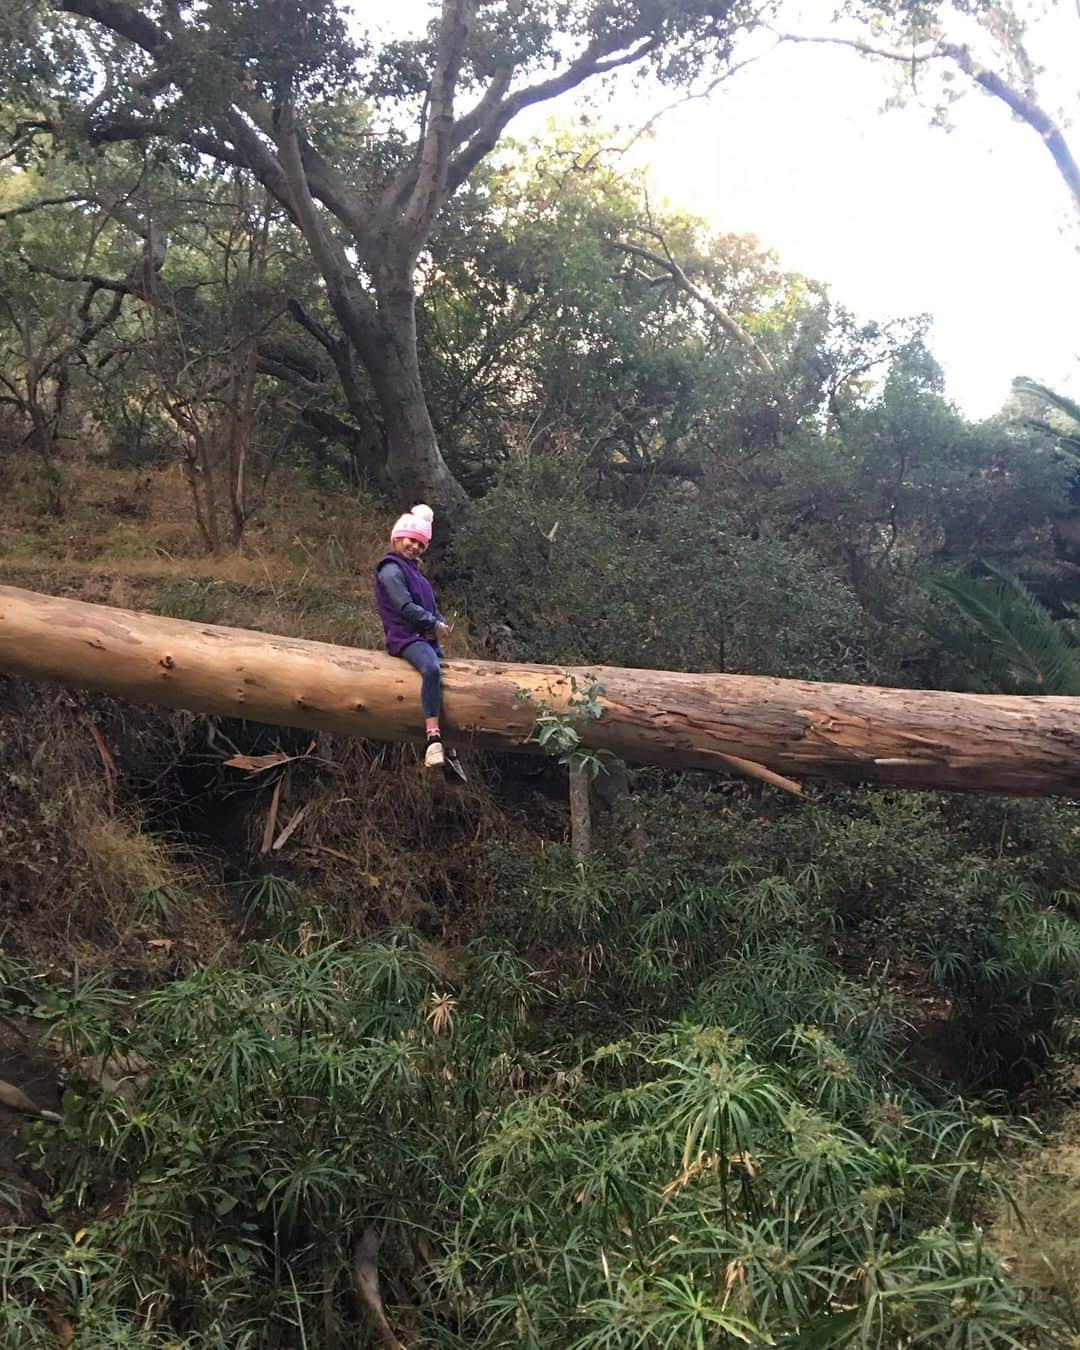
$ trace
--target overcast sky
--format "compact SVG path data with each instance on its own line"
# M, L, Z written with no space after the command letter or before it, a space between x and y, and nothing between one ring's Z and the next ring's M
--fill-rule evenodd
M825 282L834 297L868 319L927 312L933 316L931 346L945 370L948 394L972 417L991 415L1004 403L1012 376L1024 373L1080 397L1080 232L1067 190L1035 133L1012 118L1003 104L974 90L951 110L952 131L932 127L927 107L914 102L882 112L895 72L843 48L784 46L743 69L708 98L668 112L630 157L646 168L656 195L700 213L718 231L752 234L778 253L782 265ZM1029 47L1046 68L1039 81L1049 104L1070 114L1079 106L1080 16L1071 0L1048 6L1040 0L1019 0L1030 18ZM670 92L632 90L626 79L603 105L603 116L628 128L673 98ZM399 32L421 24L431 7L422 0L377 0L364 17ZM825 6L791 0L784 28L810 33ZM548 116L570 117L574 109L565 100L509 128L517 138L541 130Z
M882 112L892 71L841 48L787 46L739 73L703 106L691 105L666 115L647 151L650 175L669 199L692 206L725 230L752 233L778 252L784 265L823 280L835 296L869 318L925 311L935 316L931 345L945 369L948 392L971 416L989 415L1001 406L1017 373L1080 392L1080 235L1069 194L1038 137L997 101L975 90L952 108L953 131L932 127L926 107L913 104ZM1071 2L1031 32L1031 46L1063 58L1042 83L1064 103L1063 75L1072 83L1080 66L1080 18Z

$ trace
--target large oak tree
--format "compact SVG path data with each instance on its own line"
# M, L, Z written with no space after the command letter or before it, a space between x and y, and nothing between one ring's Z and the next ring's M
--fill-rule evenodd
M138 7L124 0L60 0L54 7L23 6L23 56L9 60L9 77L28 111L13 128L22 147L43 135L91 146L124 141L179 150L251 174L286 211L319 269L340 334L296 313L332 356L354 419L379 431L372 438L372 471L401 497L428 497L451 523L464 507L465 496L442 456L425 399L416 345L416 267L441 210L498 143L508 124L521 112L628 66L677 85L718 76L727 67L736 35L760 20L765 7L741 0L587 0L574 4L444 1L423 38L375 44L330 0L306 5L270 0L192 5L165 0Z

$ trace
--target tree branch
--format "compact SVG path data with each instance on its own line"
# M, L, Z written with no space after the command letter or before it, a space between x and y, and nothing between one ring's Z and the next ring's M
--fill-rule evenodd
M74 273L61 271L41 262L29 263L33 269L60 281L85 283L99 290L104 290L125 295L139 294L137 287L127 280L116 279L89 272Z
M313 394L318 392L316 384L305 374L290 363L276 359L276 355L269 352L264 352L261 346L257 346L257 366L258 372Z
M256 348L259 359L271 362L290 372L285 378L300 380L305 384L314 387L322 383L327 375L325 369L305 350L294 347L287 342L278 339L262 338L257 343Z
M28 203L0 212L0 220L6 220L24 214L28 214L46 207L74 203L84 203L95 200L84 194L74 193L58 197L40 199L34 202Z
M1006 82L1001 76L975 63L967 47L948 44L942 49L966 74L992 96L1006 104L1014 114L1038 134L1062 178L1071 192L1075 210L1080 216L1080 165L1073 154L1062 130L1036 102Z
M355 1244L353 1256L354 1260L353 1274L355 1287L361 1301L370 1314L375 1340L385 1350L405 1350L387 1319L379 1285L377 1262L379 1240L374 1230L369 1226Z
M21 120L13 130L7 148L0 156L0 163L15 157L39 135L46 134L51 130L51 124L40 120Z
M942 40L920 51L905 51L880 47L853 39L784 33L777 36L780 42L841 46L852 49L862 54L912 66L935 60L950 60L984 91L1004 104L1039 136L1072 196L1075 211L1080 215L1080 166L1067 141L1063 130L1034 99L1011 85L1001 76L978 63L967 46Z
M628 476L667 476L699 482L704 476L703 464L686 461L661 459L655 462L637 460L631 461L613 461L605 466L605 470Z
M96 286L90 285L78 312L84 326L77 339L78 346L85 348L111 323L119 317L125 296L123 292L115 291L108 307L96 320L91 317L90 307L97 290Z
M368 399L358 375L353 347L345 336L339 340L322 325L308 315L296 300L290 300L287 307L289 315L325 348L333 362L348 405L354 413L361 409L369 410Z
M294 297L287 302L287 311L291 317L315 339L329 354L333 355L336 349L341 345L339 340L322 324L311 316Z
M169 136L223 163L249 169L282 205L292 210L282 168L259 135L232 100L245 101L239 88L227 92L215 121L225 127L232 144L199 131L178 135L175 129L149 119L132 116L114 117L104 124L86 128L92 143L145 139L153 135ZM159 61L174 56L174 43L162 28L122 0L58 0L61 11L90 19L138 46ZM349 192L343 180L309 145L303 151L306 172L311 179L314 193L355 235L362 246L370 226L355 195ZM179 61L172 70L153 71L139 87L158 88L169 82L185 87ZM272 129L267 125L263 134L270 135Z
M281 172L280 190L289 204L328 286L332 287L350 268L341 243L330 232L315 206L303 164L295 120L295 111L291 98L285 101L279 113L276 136Z
M464 143L475 133L497 107L508 91L513 77L513 68L508 66L497 69L488 88L474 107L455 121L453 128L453 143L455 147Z
M403 213L403 218L412 235L417 251L430 230L431 224L444 198L451 149L454 141L453 100L472 17L471 0L443 0L436 60L429 87L427 125L418 151L416 181Z
M226 143L204 132L192 131L182 134L160 122L128 114L114 117L106 122L86 127L87 140L92 145L145 140L157 136L174 140L214 159L238 168L249 167L243 155ZM53 120L43 120L35 124L35 134L56 134L61 126Z
M334 312L346 332L359 347L369 340L376 321L374 305L359 289L343 246L330 229L316 208L304 168L296 128L293 104L289 98L280 109L277 130L277 142L288 200L323 277Z
M58 7L60 11L90 19L102 25L118 35L125 38L152 55L170 46L167 34L150 18L122 0L59 0Z
M354 190L350 189L345 180L306 139L298 135L302 163L313 195L349 230L362 252L367 252L371 235L371 222L369 210Z
M747 331L711 297L692 282L671 254L661 236L660 241L665 251L666 257L639 245L616 241L613 246L630 255L650 262L664 269L679 288L692 297L716 319L725 333L736 341L747 351L758 366L771 377L775 377L775 369L767 356ZM650 285L656 279L649 278Z
M594 42L560 74L512 93L497 101L486 98L465 119L468 126L475 122L476 128L458 155L451 161L447 176L448 194L456 191L480 162L494 147L508 123L526 107L553 99L595 76L642 59L659 46L660 38L654 34L638 38L624 36L620 41L614 38ZM630 42L629 50L618 51ZM496 81L505 80L506 76L497 76ZM486 111L481 114L484 103L488 103Z
M285 400L281 405L285 410L297 413L300 420L320 436L338 443L346 449L351 463L356 472L373 476L377 481L384 478L386 467L386 446L383 440L381 423L369 412L366 422L356 426L320 407L300 407Z

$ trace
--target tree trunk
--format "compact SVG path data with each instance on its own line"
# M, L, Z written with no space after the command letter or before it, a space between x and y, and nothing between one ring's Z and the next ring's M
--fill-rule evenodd
M446 662L443 730L449 743L489 749L526 749L534 721L521 696L567 712L574 688L600 681L602 716L581 726L584 743L634 762L726 772L733 757L785 775L935 789L958 789L1022 795L1080 795L1080 698L982 695L855 686L733 675L706 675L614 668L569 669L463 660ZM110 692L138 701L383 740L423 739L418 676L409 664L384 654L157 617L0 587L0 672Z
M31 435L32 443L41 461L47 512L57 518L63 516L63 505L60 473L55 460L55 429L59 421L58 411L51 418L45 411L40 402L40 385L36 378L27 376L27 405L32 425Z
M378 332L373 343L366 344L360 354L372 382L382 416L387 444L387 467L391 485L403 509L424 500L436 510L436 529L441 533L450 532L461 522L468 510L468 498L451 473L441 453L424 394L418 356L414 294L410 280L385 276L378 284Z

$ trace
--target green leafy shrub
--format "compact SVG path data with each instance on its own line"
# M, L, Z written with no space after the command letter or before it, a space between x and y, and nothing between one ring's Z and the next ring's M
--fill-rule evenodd
M814 950L833 964L840 953L863 989L882 978L940 997L956 1072L973 1082L1015 1090L1070 1053L1080 1000L1078 897L1075 888L1077 836L1072 804L959 799L928 794L831 791L815 802L781 804L767 815L758 805L686 782L637 803L639 833L648 843L652 878L675 874L707 888L737 857L739 877L773 887L769 910L776 928L797 937L802 960ZM754 963L743 960L729 969L721 949L717 987L727 992L724 1011L755 1006L744 984ZM783 983L782 1015L792 1021L817 1015L801 1012L789 985ZM794 921L780 894L791 895L801 919Z
M898 1031L885 1003L829 974L821 949L803 950L821 921L817 899L777 879L748 880L733 869L712 889L566 865L557 855L533 879L537 931L577 937L573 963L543 972L491 935L464 952L454 984L437 970L414 932L396 929L350 950L303 927L288 944L254 943L236 968L216 963L144 997L121 1025L107 990L86 991L93 1022L108 1021L106 1042L147 1065L137 1092L68 1092L58 1140L35 1128L40 1165L58 1179L55 1226L9 1230L0 1249L0 1325L6 1343L44 1347L62 1322L94 1346L266 1347L350 1343L353 1246L360 1233L378 1232L388 1321L406 1341L440 1347L611 1347L749 1344L888 1348L919 1336L929 1345L1056 1345L1054 1328L987 1251L973 1217L1008 1202L992 1167L995 1152L1017 1132L1001 1118L926 1100L882 1076ZM606 1002L618 1034L606 1045L574 1021L573 1005ZM727 975L752 970L736 988L717 967L726 950ZM780 1007L807 1015L781 1029ZM71 1002L57 999L51 1016L61 1025Z
M567 461L543 458L512 467L477 507L455 547L456 565L468 574L467 590L475 619L509 625L523 659L693 670L727 670L818 678L855 679L862 664L866 622L855 596L799 544L750 537L733 523L673 495L653 501L647 511L624 512L591 497Z

